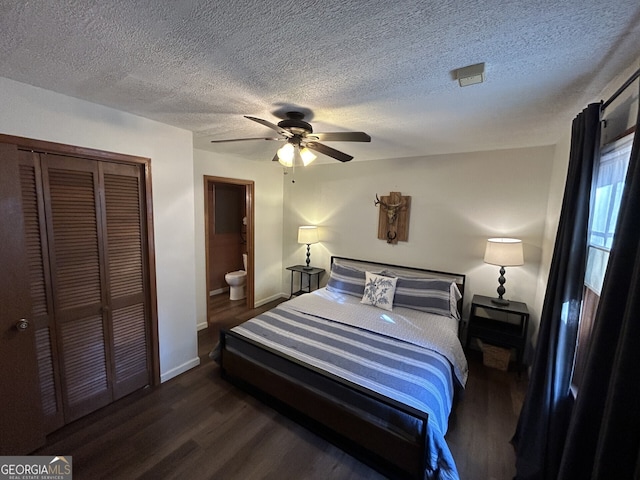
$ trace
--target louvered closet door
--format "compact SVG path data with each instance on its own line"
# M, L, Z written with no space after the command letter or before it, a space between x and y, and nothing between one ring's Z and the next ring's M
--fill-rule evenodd
M45 443L45 436L40 411L36 351L35 330L31 314L29 264L25 239L25 229L20 187L20 172L17 146L0 143L0 455L20 455L27 454Z
M41 155L44 199L46 211L59 372L65 423L71 421L150 383L148 280L145 245L142 173L139 166L103 162L52 155Z
M56 360L57 356L56 339L49 265L48 250L42 188L42 180L39 154L33 152L19 151L18 156L25 231L25 242L28 259L32 310L31 318L35 332L38 375L44 432L49 433L64 425L64 421L60 383L60 374Z
M142 175L138 166L100 162L100 177L103 184L105 212L104 223L106 254L106 276L112 328L112 353L111 358L114 375L113 387L114 399L119 398L150 383L150 356L148 322L149 313L146 298L147 274L144 261L146 240L142 226L144 209L142 190Z
M46 212L56 333L65 421L69 422L109 403L112 397L110 382L111 366L107 356L107 346L110 342L109 317L105 278L103 253L101 247L103 237L99 199L98 162L54 155L42 155L42 175L44 187L44 201Z

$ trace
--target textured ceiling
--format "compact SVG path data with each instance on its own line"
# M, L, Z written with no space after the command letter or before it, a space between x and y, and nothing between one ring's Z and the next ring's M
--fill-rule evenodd
M195 147L258 160L270 160L279 145L272 142L242 142L211 145L212 139L271 135L271 130L242 117L248 114L277 123L277 116L290 107L303 107L316 131L363 130L372 136L371 144L333 142L329 145L362 160L554 144L578 111L595 98L615 75L640 58L640 3L636 0L570 0L435 1L343 0L235 0L231 1L163 0L117 1L64 0L48 1L3 0L0 4L0 76L97 103L193 131ZM455 69L485 61L487 78L483 84L460 88L455 80Z

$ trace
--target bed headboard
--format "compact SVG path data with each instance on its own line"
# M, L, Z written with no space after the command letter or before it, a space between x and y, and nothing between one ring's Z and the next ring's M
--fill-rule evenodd
M410 267L365 260L336 256L331 256L331 266L335 263L341 265L354 267L360 269L375 271L386 270L392 272L397 275L404 275L421 278L440 279L455 282L462 296L458 303L458 311L462 316L462 310L466 277L464 274L425 269L416 267Z

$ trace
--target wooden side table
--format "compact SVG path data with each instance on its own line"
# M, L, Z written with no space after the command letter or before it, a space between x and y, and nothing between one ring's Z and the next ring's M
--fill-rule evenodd
M516 349L516 359L519 373L522 368L524 350L526 346L529 317L528 307L525 303L512 301L506 306L497 305L491 301L491 297L479 295L474 295L472 300L466 340L466 347L468 347L471 338L474 337L496 346Z
M319 287L319 280L320 276L325 270L321 268L313 267L308 268L303 265L296 265L294 266L286 267L286 269L291 271L290 296L289 298L305 293L309 293ZM299 273L300 287L296 292L293 291L294 285L294 274ZM312 287L312 279L315 277L315 288ZM307 279L306 290L304 286L305 284L303 281L304 277Z

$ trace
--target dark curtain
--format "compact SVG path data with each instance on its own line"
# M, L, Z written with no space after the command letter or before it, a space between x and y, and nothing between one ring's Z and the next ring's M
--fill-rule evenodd
M570 393L570 383L583 287L586 260L590 194L595 158L599 151L600 123L600 104L591 104L573 120L569 165L561 213L540 322L540 327L529 386L512 443L516 450L517 480L542 479L555 479L558 471L572 407L572 397Z
M640 137L637 124L619 215L600 301L596 315L585 375L577 397L561 464L560 479L625 479L640 478L640 168Z

